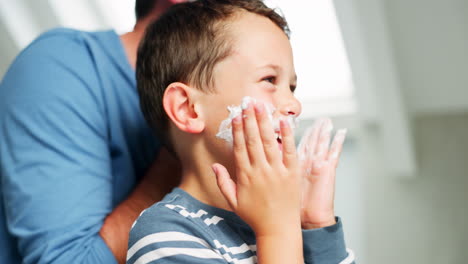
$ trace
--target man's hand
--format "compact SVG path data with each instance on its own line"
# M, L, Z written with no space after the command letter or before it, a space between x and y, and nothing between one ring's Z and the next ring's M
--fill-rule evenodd
M256 234L259 263L303 263L302 250L302 240L300 222L300 171L294 143L294 135L288 123L284 119L280 123L280 127L282 139L282 155L271 123L268 117L263 104L259 103L254 106L250 105L243 110L242 117L238 117L233 120L233 132L235 167L235 176L233 180L225 167L219 164L214 164L213 169L216 175L219 188L235 213L250 225Z
M330 119L319 119L312 127L307 130L299 145L298 152L303 173L302 190L301 223L303 229L312 229L325 227L335 224L334 203L335 177L339 159L346 134L346 130L339 130L335 136L333 142L330 147L331 133L334 128Z
M131 226L143 210L149 207L160 200L175 187L179 184L181 174L179 162L172 157L165 149L162 148L157 158L141 181L127 199L117 206L112 213L108 215L100 231L100 235L109 247L119 263L126 263L126 257L129 233Z

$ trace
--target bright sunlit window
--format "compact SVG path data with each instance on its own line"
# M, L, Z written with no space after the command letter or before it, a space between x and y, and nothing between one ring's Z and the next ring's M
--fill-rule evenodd
M119 34L131 31L134 25L136 20L134 14L135 0L95 0L103 15L106 19L111 27L115 29Z
M110 0L96 0L92 1L82 0L76 0L72 2L60 0L49 0L50 5L54 10L58 17L62 26L76 28L84 30L91 30L113 28L117 33L121 34L132 30L135 23L134 10L135 0L116 1Z
M291 0L267 0L266 2L269 6L278 8L288 21L291 31L291 41L293 49L296 70L298 77L298 88L295 93L303 105L303 118L314 117L325 115L348 115L355 112L354 92L351 73L339 26L332 0L313 0L309 1Z

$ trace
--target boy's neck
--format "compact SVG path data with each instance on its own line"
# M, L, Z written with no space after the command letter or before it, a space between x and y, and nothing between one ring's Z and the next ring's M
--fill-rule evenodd
M182 161L182 178L179 187L191 195L198 200L209 205L227 210L232 210L217 186L216 177L211 167L214 162L209 155L196 155L193 161L190 162ZM198 152L193 152L196 153L202 153Z

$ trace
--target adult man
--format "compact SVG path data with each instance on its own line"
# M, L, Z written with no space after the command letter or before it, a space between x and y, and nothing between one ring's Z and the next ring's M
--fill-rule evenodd
M173 4L184 0L136 0L137 24L132 32L119 36L113 31L91 33L67 29L58 29L45 33L37 39L17 57L0 85L0 193L2 201L0 208L0 258L2 263L106 263L125 262L125 258L129 229L141 210L156 202L178 182L177 177L169 179L164 177L177 171L178 164L163 151L159 152L160 144L150 131L140 112L134 74L137 47L147 25Z

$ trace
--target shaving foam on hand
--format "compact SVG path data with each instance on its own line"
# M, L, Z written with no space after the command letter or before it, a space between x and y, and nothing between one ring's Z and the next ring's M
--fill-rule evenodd
M321 118L314 122L313 126L309 127L304 134L300 141L298 148L298 157L300 161L313 160L316 156L320 156L324 153L315 153L316 150L314 146L319 143L318 140L323 137L328 133L331 138L333 129L333 125L330 119L326 118ZM339 129L336 133L330 146L329 140L320 144L325 144L318 147L318 149L325 149L327 150L334 151L329 155L330 159L338 159L341 151L341 147L343 144L347 133L347 129ZM313 146L314 149L311 149L310 146Z
M221 122L218 132L216 135L216 137L224 140L230 144L234 143L233 142L232 131L232 120L238 116L242 114L242 110L247 109L251 102L258 102L254 98L247 96L243 98L241 104L237 106L228 106L227 109L229 111L229 115L226 119ZM276 110L272 105L268 103L264 103L266 111L275 131L279 131L280 127L278 118L274 119L273 115ZM295 130L297 121L295 116L291 115L285 117L291 128Z

